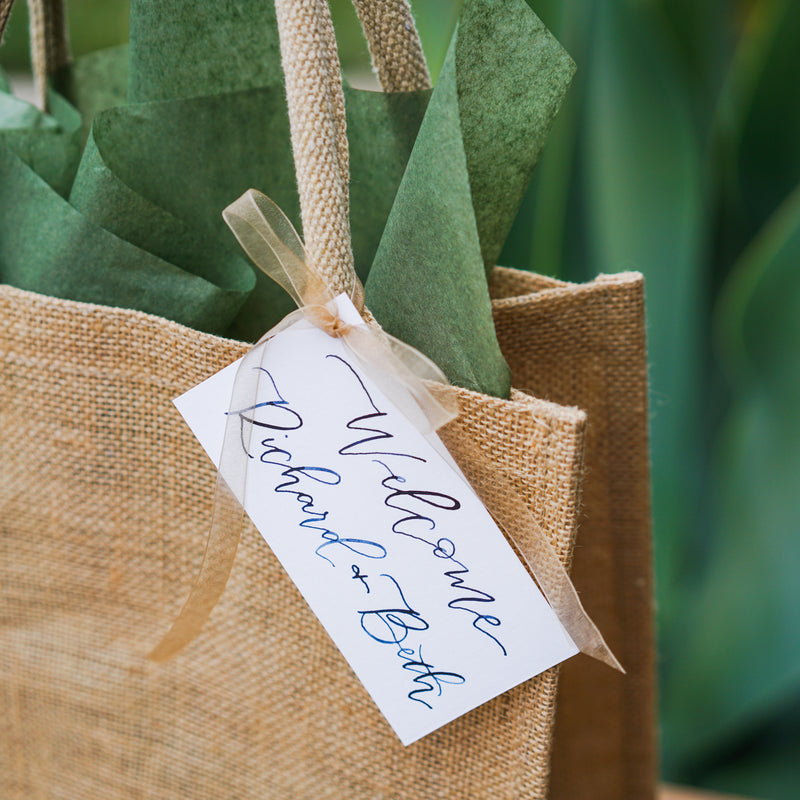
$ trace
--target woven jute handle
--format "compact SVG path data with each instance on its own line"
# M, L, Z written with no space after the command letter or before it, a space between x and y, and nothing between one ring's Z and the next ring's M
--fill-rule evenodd
M292 141L305 245L313 264L335 293L349 291L356 283L349 222L349 156L341 73L334 30L327 0L275 0ZM376 71L383 87L390 91L427 88L430 80L407 0L353 0L364 28Z
M2 45L3 37L14 1L15 0L0 0L0 43Z
M48 105L47 96L48 78L59 69L69 64L71 60L64 0L28 0L30 21L31 57L34 82L40 106L47 111Z
M64 0L28 0L30 31L31 64L38 103L42 109L47 110L47 97L48 77L71 61ZM0 43L13 5L15 0L0 0Z
M387 92L416 91L430 88L431 80L408 0L352 0L365 33L374 69L383 90Z

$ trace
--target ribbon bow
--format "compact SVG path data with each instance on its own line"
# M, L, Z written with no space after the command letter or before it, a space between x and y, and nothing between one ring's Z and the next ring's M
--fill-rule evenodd
M236 421L240 410L256 407L261 361L266 348L257 347L289 327L304 322L342 339L377 386L424 435L447 425L450 455L529 568L565 630L581 651L624 672L586 612L559 558L513 486L513 477L480 450L458 417L458 399L438 366L419 351L386 333L365 308L363 287L354 273L347 293L366 324L349 324L337 314L334 291L308 260L298 234L278 206L263 194L251 189L223 211L224 219L257 267L283 287L299 306L261 338L242 360L236 375L217 476L214 508L206 549L198 577L176 621L148 658L163 662L178 653L198 635L225 588L238 547L244 512L240 499L244 497L249 441Z

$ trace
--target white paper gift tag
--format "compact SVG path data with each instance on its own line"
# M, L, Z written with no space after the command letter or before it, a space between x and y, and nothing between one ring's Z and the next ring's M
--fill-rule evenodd
M244 508L404 745L408 745L468 711L578 652L549 605L471 488L457 472L436 434L422 435L371 382L341 340L301 324L287 329L266 343L256 404L240 411L244 424L251 426ZM218 465L237 361L175 400L175 404L214 463ZM341 316L352 324L361 320L345 295L337 299Z

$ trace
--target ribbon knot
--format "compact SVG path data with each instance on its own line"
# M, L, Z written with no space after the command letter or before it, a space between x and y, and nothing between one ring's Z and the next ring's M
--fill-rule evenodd
M353 326L345 322L338 314L333 312L326 305L311 305L302 307L303 312L310 321L328 335L335 338L345 337L352 331Z

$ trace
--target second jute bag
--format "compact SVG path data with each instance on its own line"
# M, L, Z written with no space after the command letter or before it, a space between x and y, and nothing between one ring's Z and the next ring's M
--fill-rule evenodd
M197 798L319 798L544 800L553 756L553 798L650 798L654 786L645 358L641 278L602 278L582 288L499 268L492 279L498 336L518 387L509 402L459 389L463 425L486 456L523 479L515 488L564 563L568 565L579 521L584 532L576 560L576 585L629 673L625 678L581 657L567 667L553 743L558 668L528 681L410 746L401 745L259 535L248 523L227 589L199 638L167 664L153 664L144 657L177 614L201 563L213 496L214 470L170 400L243 354L248 346L195 331L143 313L54 299L3 286L0 292L0 450L3 454L0 504L0 793L4 797ZM331 207L303 197L305 238L313 251L313 210ZM320 14L319 2L282 2L296 11ZM590 468L581 505L584 451ZM305 159L295 148L299 173Z

